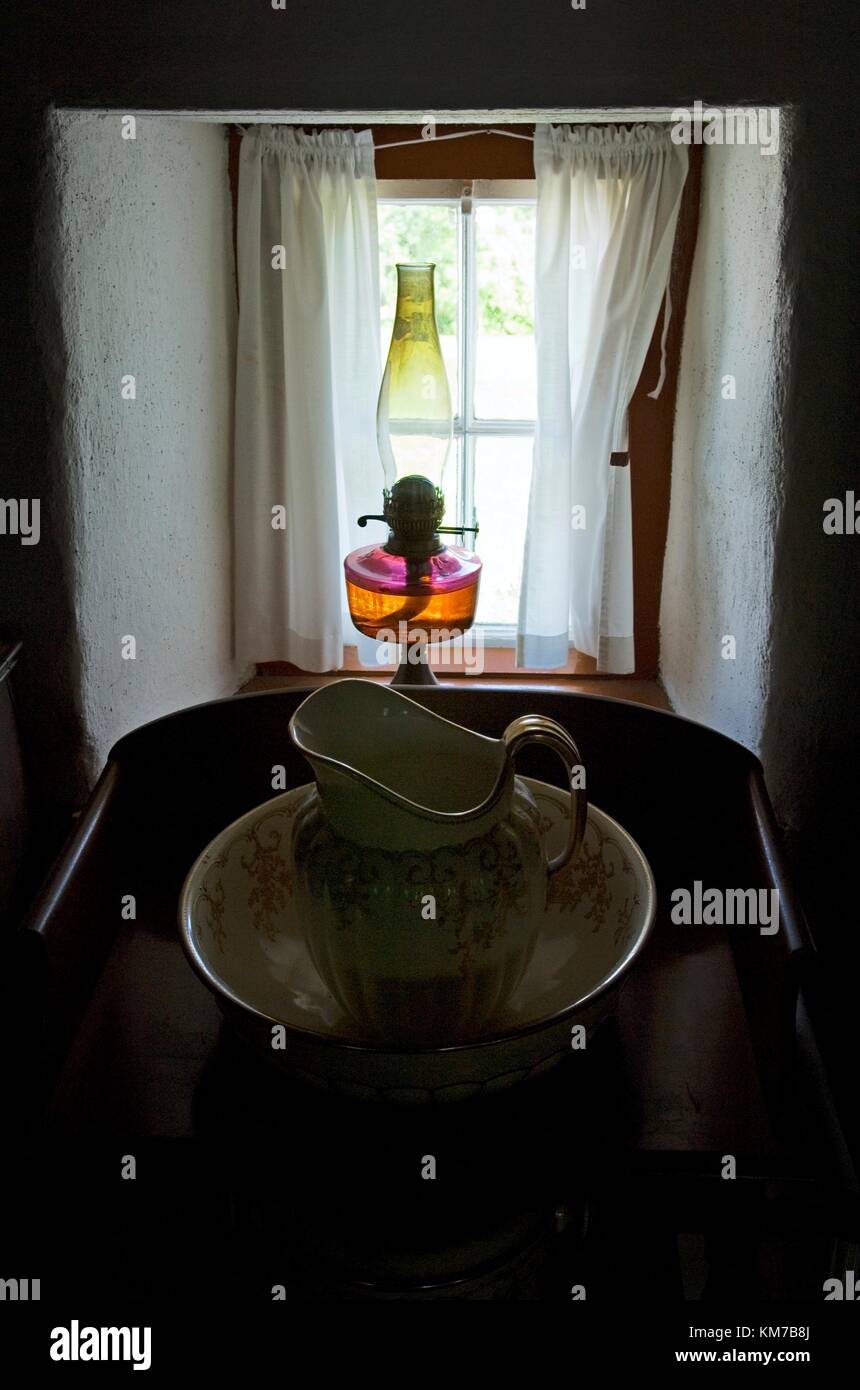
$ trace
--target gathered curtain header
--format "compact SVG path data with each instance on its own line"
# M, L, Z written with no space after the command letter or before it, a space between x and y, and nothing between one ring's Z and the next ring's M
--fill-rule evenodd
M612 175L622 175L646 167L643 157L650 154L661 155L676 151L678 147L671 137L671 128L653 124L640 124L627 128L609 124L604 126L565 126L537 125L535 132L534 155L536 171L540 165L580 164L593 169L602 162Z
M251 127L242 140L242 156L248 158L273 157L283 162L301 166L331 167L362 177L374 177L374 148L372 131L368 130L357 132L350 130L328 129L316 132L280 125L266 125Z

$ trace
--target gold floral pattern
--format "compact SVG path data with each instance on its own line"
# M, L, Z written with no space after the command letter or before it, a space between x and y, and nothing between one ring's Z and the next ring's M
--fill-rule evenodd
M532 893L519 836L505 823L463 845L441 848L433 852L389 851L361 847L332 833L319 814L312 812L297 832L294 855L303 868L313 899L332 902L340 932L359 927L370 915L386 913L395 894L419 921L423 899L430 894L435 900L435 930L450 931L449 953L458 956L460 974L468 976L480 951L488 951L505 933L509 913L527 914Z
M580 909L582 918L590 922L595 933L603 928L613 907L613 889L611 885L617 874L633 875L632 867L615 838L605 832L594 819L590 817L580 853L573 864L551 877L547 903L558 907L563 911L573 913ZM615 906L616 923L614 937L617 945L628 936L632 926L633 910L641 901L636 893L626 896L623 906ZM554 800L538 796L539 802L551 807L551 813L542 813L542 824L545 834L561 820L569 821L569 807Z
M314 815L311 800L294 799L259 818L209 865L197 903L205 908L205 923L221 953L225 948L225 891L221 874L231 854L237 854L248 881L247 903L255 930L275 942L296 886L294 864L301 863L315 892L329 892L342 931L357 925L378 906L385 881L391 875L391 853L365 849L334 836ZM467 977L481 952L489 950L504 933L507 915L527 911L528 889L522 859L514 838L500 828L455 850L443 849L433 853L401 852L398 876L418 913L425 894L436 897L436 926L451 930L450 953L460 957L459 972ZM635 924L635 910L642 902L635 890L618 902L618 888L612 885L619 874L637 878L618 841L590 817L581 850L575 862L550 878L546 906L577 914L597 933L613 918L615 945L626 945ZM537 794L537 814L531 813L543 839L556 826L569 820L568 804ZM312 813L298 820L294 845L292 823L302 809Z
M201 910L201 904L205 905L205 923L221 953L225 951L226 933L224 918L226 903L226 896L222 878L212 879L211 868L223 868L227 855L221 855L212 865L206 875L203 885L195 903L195 917Z
M246 901L251 912L254 928L270 941L276 940L281 931L283 915L291 899L293 886L292 857L290 852L291 822L301 808L301 800L294 800L287 806L282 805L252 823L247 831L230 844L209 866L197 902L205 904L207 911L206 923L220 951L225 949L225 892L221 876L214 877L214 870L223 871L231 854L237 854L250 886Z
M614 943L619 946L627 944L634 926L633 917L633 909L641 905L641 900L639 894L635 892L630 896L626 897L624 903L617 909L617 924L614 935ZM628 865L624 872L633 872Z
M289 853L281 851L285 832L270 823L275 817L271 816L252 825L244 839L251 853L240 857L240 862L252 882L247 901L251 910L254 927L272 942L278 936L278 920L286 907L292 888L292 873ZM278 819L284 818L278 812Z

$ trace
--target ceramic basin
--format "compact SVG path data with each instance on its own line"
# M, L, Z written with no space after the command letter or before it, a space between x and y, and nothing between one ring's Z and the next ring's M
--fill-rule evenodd
M361 1035L320 980L305 943L305 926L295 908L296 871L292 856L293 824L313 785L289 791L252 810L221 832L196 861L185 881L178 914L183 945L192 966L238 1030L267 1062L306 1082L351 1097L407 1103L459 1100L500 1090L539 1075L569 1057L614 1007L620 986L643 949L653 925L656 903L653 875L643 853L622 826L595 806L589 806L584 842L577 860L554 875L533 958L504 1010L470 1039L445 1047L393 1046ZM553 786L524 777L544 818L548 852L560 852L568 834L569 796Z

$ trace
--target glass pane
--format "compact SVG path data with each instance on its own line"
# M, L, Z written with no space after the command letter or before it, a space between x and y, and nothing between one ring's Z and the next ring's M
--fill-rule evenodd
M516 624L517 620L532 464L533 438L529 436L478 436L475 440L475 504L480 531L474 545L483 562L483 567L476 619L477 623Z
M465 444L463 434L454 433L445 478L445 494L446 510L442 520L443 525L462 525L462 509L463 505L462 490L464 475L463 457ZM442 536L443 541L454 544L465 544L466 548L475 548L471 546L472 536Z
M534 329L534 274L535 204L477 203L474 210L475 226L477 300L475 392L474 415L482 419L534 419L536 415L536 379Z
M459 207L450 204L392 203L380 202L378 206L381 312L381 346L383 367L389 349L396 302L397 283L396 264L400 262L435 262L435 278L436 318L453 407L457 414L461 413L458 380L458 310L459 288L458 227Z

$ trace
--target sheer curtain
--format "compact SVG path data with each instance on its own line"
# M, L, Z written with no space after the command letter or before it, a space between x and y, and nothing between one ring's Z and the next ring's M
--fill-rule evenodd
M638 380L664 294L669 325L668 281L676 222L688 164L687 147L672 143L668 127L537 127L535 141L537 191L535 320L538 379L537 423L518 630L518 664L550 668L566 664L569 645L597 659L597 670L627 674L635 669L630 470L626 463L628 406ZM662 388L662 372L652 396Z
M383 481L375 438L375 410L380 374L377 211L372 134L338 130L310 134L284 126L249 129L241 143L238 209L239 324L235 415L235 611L237 656L247 661L285 660L315 672L341 666L344 635L349 630L342 563L345 553L374 536L355 527L356 516L377 507Z

